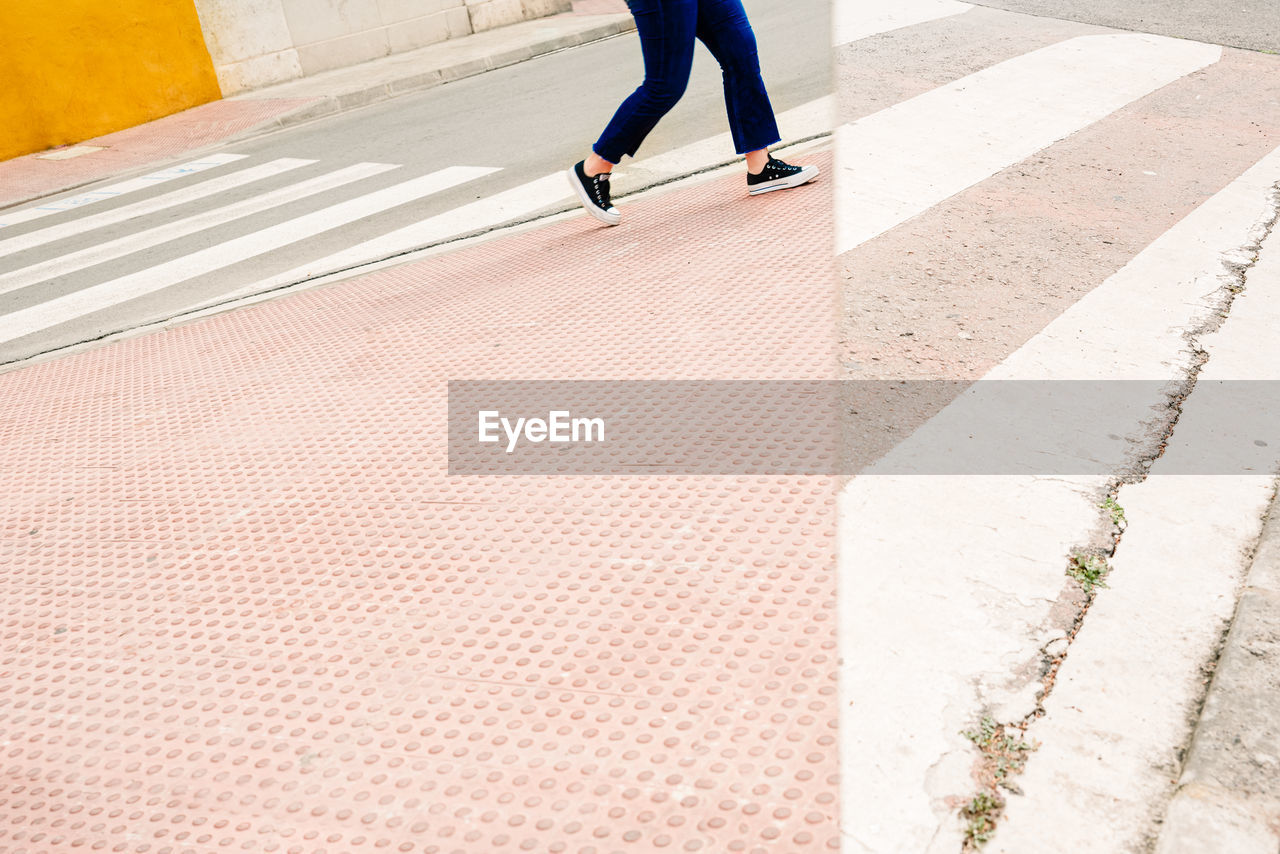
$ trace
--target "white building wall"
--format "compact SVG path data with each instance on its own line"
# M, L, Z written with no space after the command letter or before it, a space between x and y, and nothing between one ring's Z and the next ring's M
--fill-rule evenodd
M194 0L223 94L227 95L373 59L508 24L570 10L572 0Z

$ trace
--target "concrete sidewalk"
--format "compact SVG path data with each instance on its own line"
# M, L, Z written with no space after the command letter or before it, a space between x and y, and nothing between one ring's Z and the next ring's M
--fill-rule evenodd
M527 21L234 96L83 143L0 162L0 208L20 204L110 177L147 167L241 139L433 87L571 47L596 41L633 30L635 25L622 0L587 0L576 3L572 13Z
M446 422L448 379L832 379L831 181L749 199L736 171L627 203L619 229L579 217L0 375L0 601L0 733L11 783L0 791L0 848L58 853L94 849L348 852L826 852L839 848L833 478L793 476L456 477L447 473ZM830 174L830 151L807 156Z

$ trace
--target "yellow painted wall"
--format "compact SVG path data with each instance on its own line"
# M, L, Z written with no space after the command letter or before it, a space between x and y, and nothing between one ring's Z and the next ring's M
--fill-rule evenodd
M0 159L90 139L222 97L192 0L0 0Z

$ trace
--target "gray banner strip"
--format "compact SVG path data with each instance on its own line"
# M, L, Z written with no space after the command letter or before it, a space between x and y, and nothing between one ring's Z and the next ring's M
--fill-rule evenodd
M735 475L970 474L1109 475L1127 472L1163 450L1162 438L1174 416L1178 390L1165 382L1113 381L453 381L449 383L449 473L457 475ZM1180 425L1175 435L1180 451L1160 468L1166 474L1273 474L1280 460L1280 381L1200 382L1194 391L1197 411L1214 413Z

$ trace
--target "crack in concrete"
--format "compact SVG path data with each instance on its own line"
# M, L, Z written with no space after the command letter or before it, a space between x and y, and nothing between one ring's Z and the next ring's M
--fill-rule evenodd
M1204 296L1208 315L1182 335L1191 359L1184 377L1176 383L1166 399L1167 417L1154 443L1154 450L1140 458L1128 472L1120 474L1109 484L1099 508L1109 516L1111 511L1103 509L1108 498L1119 508L1118 498L1121 487L1145 481L1153 464L1163 455L1177 427L1187 400L1194 391L1201 372L1210 359L1210 354L1200 343L1200 339L1221 330L1237 297L1246 291L1248 274L1258 260L1263 244L1280 223L1280 181L1271 185L1266 214L1251 230L1246 243L1223 253L1219 287ZM1058 671L1070 653L1070 649L1100 588L1095 586L1090 590L1074 590L1082 599L1066 637L1067 647L1057 656L1043 655L1042 693L1038 697L1036 708L1022 720L1002 725L1025 733L1032 722L1045 714L1044 703L1052 692ZM1203 688L1189 717L1186 737L1176 750L1179 774L1230 629L1229 621L1218 638L1211 660L1202 664ZM1109 562L1116 554L1127 526L1104 515L1104 528L1110 528L1111 544L1105 548L1085 544L1072 550L1072 554L1099 555ZM1168 807L1167 801L1157 805L1151 820L1157 828ZM979 779L991 759L983 753L974 772ZM1146 851L1153 850L1159 833L1142 841ZM997 785L979 790L973 797L986 793L1000 797ZM994 834L1004 813L1003 806L992 816ZM967 838L960 850L966 854L977 849ZM1070 595L1073 587L1068 587L1063 596Z

